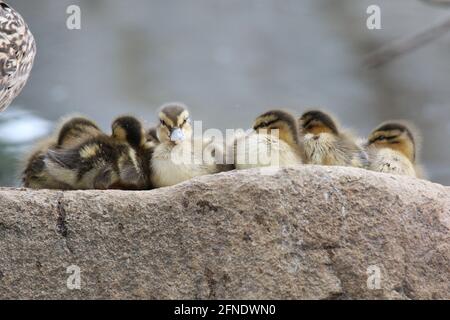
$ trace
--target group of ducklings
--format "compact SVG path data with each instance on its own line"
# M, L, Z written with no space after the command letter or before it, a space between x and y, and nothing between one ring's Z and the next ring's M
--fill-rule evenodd
M316 110L306 112L298 118L286 111L272 110L261 115L255 120L252 131L233 138L232 144L216 144L194 137L188 109L182 103L171 103L162 106L158 114L160 123L147 131L139 120L131 116L122 116L113 121L111 135L106 134L92 121L83 117L73 117L64 121L54 135L39 143L27 159L22 175L23 185L30 188L71 190L80 189L111 189L142 190L174 185L197 176L233 170L270 166L271 162L246 161L251 156L269 148L277 157L276 165L281 167L300 164L333 165L363 168L380 172L420 177L420 171L417 161L417 136L410 125L400 121L385 122L372 131L367 139L358 139L347 131L340 128L332 116L322 111ZM192 147L192 141L200 139L199 144L202 150L200 160Z

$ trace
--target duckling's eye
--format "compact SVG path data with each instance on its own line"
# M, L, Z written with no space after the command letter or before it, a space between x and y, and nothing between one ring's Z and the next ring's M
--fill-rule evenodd
M383 135L382 135L378 137L378 140L384 140L387 138Z
M167 125L164 120L160 120L161 125L168 127L167 126Z
M188 122L189 118L185 118L182 124L180 125L183 126Z

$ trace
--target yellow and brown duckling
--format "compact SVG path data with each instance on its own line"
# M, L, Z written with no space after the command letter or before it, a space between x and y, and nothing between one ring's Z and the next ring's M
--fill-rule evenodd
M103 133L95 122L87 118L79 116L75 116L70 118L64 122L59 130L57 141L57 146L62 148L66 148L73 147L80 144L87 139L94 137Z
M237 139L234 145L235 166L238 170L258 167L287 166L299 164L303 163L302 154L302 146L299 138L297 121L290 113L280 110L271 110L259 116L255 121L253 127L253 132Z
M57 148L51 149L46 153L45 164L48 171L52 177L67 184L73 189L149 189L149 171L145 168L145 157L139 157L146 141L143 129L139 121L127 116L116 119L112 125L112 135L100 134L86 140L74 147L65 149Z
M154 140L149 140L148 136L139 120L132 116L122 116L115 120L112 125L112 137L118 141L126 143L134 149L136 156L139 169L143 176L139 178L139 183L137 184L147 189L151 187L151 160L155 145L156 145ZM128 181L133 179L124 179Z
M369 154L370 165L369 169L374 171L402 175L417 177L422 177L421 167L418 164L419 137L412 125L404 121L388 121L378 126L369 136L367 143L367 147Z
M322 111L317 110L313 110L304 113L299 120L300 132L300 136L303 142L305 162L308 164L325 165L350 166L364 168L368 167L368 158L367 154L350 133L342 130L338 127L337 122L328 114Z
M30 154L25 160L24 169L22 173L22 182L24 187L39 189L47 188L48 189L72 189L69 185L51 176L46 166L45 161L46 155L49 149L56 149L69 148L79 144L84 140L93 137L102 133L96 124L92 121L84 117L78 116L61 121L61 124L52 136L39 142Z
M199 138L194 138L188 109L183 103L170 103L162 106L159 112L160 123L157 128L157 137L159 142L154 149L151 162L152 178L152 182L155 187L162 187L174 185L197 176L212 174L221 171L215 159L215 153L219 146L216 146Z
M71 186L56 179L50 175L46 167L45 160L46 154L49 149L57 147L54 137L51 137L40 141L28 156L24 159L24 168L21 174L22 184L25 188L40 189L64 189L62 190L72 189Z

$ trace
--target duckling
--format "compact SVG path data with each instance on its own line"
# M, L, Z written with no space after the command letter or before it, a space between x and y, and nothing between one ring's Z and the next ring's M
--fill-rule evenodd
M67 120L63 122L59 131L57 139L57 146L59 147L66 148L73 147L80 144L87 139L94 137L98 135L102 134L102 132L99 128L96 123L89 119L79 116L75 116L77 117L72 117Z
M378 126L369 136L367 144L369 155L370 165L369 169L374 171L416 177L422 177L422 172L421 167L417 163L419 144L418 135L412 125L402 121L388 121Z
M235 156L235 168L239 170L258 167L275 166L288 166L303 163L302 154L302 145L298 135L298 126L296 120L290 113L280 110L271 110L259 116L255 121L253 127L253 131L247 135L236 139L234 146Z
M22 173L22 184L25 188L40 189L61 189L66 190L71 189L70 185L53 178L49 173L46 167L45 160L46 152L51 148L56 148L56 143L54 137L50 137L38 142L36 146L29 155L25 158Z
M132 170L132 172L141 172L141 176L137 178L139 188L143 188L147 189L151 188L151 160L155 144L153 140L149 141L147 133L144 130L141 122L133 116L121 116L114 121L112 125L112 137L118 141L129 144L132 147L136 154L136 160L139 170ZM122 176L122 180L127 181L137 181L132 176L128 178ZM134 182L135 186L136 182Z
M22 173L22 182L24 187L39 189L70 189L69 185L54 178L50 175L45 164L45 156L49 149L69 148L79 144L84 140L102 133L96 124L92 121L84 117L79 116L61 120L53 135L37 143L36 146L25 160Z
M112 122L112 135L99 134L86 140L74 147L66 149L58 148L48 150L46 154L45 163L50 175L57 180L62 181L73 189L143 189L147 188L149 178L147 177L135 148L142 148L145 141L144 132L138 120L130 121L131 117L121 117Z
M181 103L170 103L162 106L159 112L160 123L157 128L157 135L159 142L154 149L151 161L152 166L152 182L155 187L161 187L170 186L198 176L216 173L221 170L215 159L215 152L219 150L220 146L202 139L192 137L192 129L187 106Z
M300 136L303 141L305 159L307 164L326 165L349 166L364 168L368 166L368 157L362 146L358 145L357 140L349 133L339 129L337 123L330 115L318 110L313 110L304 113L299 119L300 131Z

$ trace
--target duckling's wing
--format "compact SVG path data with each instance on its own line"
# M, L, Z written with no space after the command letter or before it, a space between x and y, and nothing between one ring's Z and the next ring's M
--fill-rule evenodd
M44 183L38 184L43 180L42 177L45 176L45 155L43 152L37 151L27 159L27 163L25 167L22 172L22 183L24 187L37 188L42 188L46 187Z
M101 169L95 177L94 180L93 185L95 189L105 190L110 188L111 186L115 181L113 181L113 168L110 166L105 166L105 167Z
M121 168L120 173L120 180L123 185L128 186L133 186L138 187L144 185L145 181L144 177L140 170L132 164L131 163L126 165L125 165Z
M36 154L28 160L28 165L24 170L22 174L22 182L24 187L36 189L59 189L68 190L73 188L69 184L58 180L53 177L49 169L46 165L45 160L45 153L41 152Z
M80 163L80 156L78 150L74 149L49 149L46 154L46 158L50 161L63 168L74 169L78 167Z

